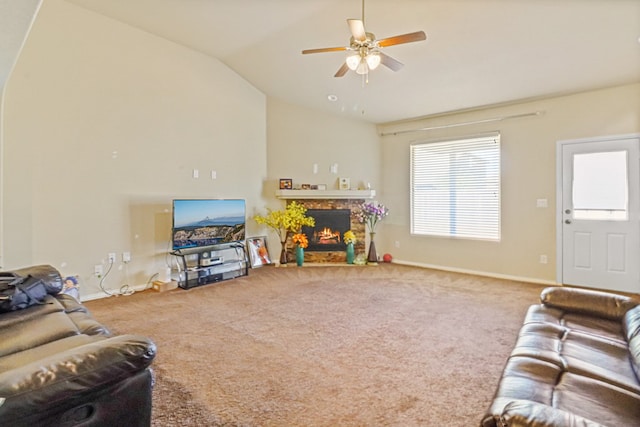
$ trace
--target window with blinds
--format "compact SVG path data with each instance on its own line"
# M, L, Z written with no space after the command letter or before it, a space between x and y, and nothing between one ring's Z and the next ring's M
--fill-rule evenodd
M493 134L483 137L415 144L411 146L411 234L427 235L500 241L500 134Z

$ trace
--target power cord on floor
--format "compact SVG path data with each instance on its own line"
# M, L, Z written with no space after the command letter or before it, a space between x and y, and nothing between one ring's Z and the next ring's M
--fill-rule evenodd
M107 271L105 273L100 279L99 285L101 289L106 295L110 296L114 296L115 294L106 290L104 286L104 281L111 271L113 266L114 261L110 261L109 264Z
M136 292L126 283L122 285L117 293L109 291L105 288L104 283L105 280L110 273L114 265L114 261L110 260L107 271L105 273L101 278L99 284L100 288L106 295L110 296L128 296L132 295ZM125 280L128 281L128 267L127 269L128 262L125 262Z
M154 278L160 275L158 274L160 273L155 273L149 277L145 286L144 290L150 289L153 285L152 284Z
M127 296L129 296L135 293L135 290L134 290L130 287L128 283L129 279L128 264L130 263L127 261L123 261L125 266L125 282L120 288L120 295Z

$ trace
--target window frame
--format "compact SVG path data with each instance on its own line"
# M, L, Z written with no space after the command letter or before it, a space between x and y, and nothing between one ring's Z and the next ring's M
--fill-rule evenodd
M496 242L502 241L501 222L501 184L502 174L501 161L502 153L500 132L479 135L426 141L416 141L410 145L410 234L415 236L438 237ZM416 185L430 185L434 190L419 191ZM428 211L428 197L431 197L437 209ZM470 158L473 164L468 168L463 164ZM429 215L433 220L432 225L427 224ZM486 225L476 221L485 221Z

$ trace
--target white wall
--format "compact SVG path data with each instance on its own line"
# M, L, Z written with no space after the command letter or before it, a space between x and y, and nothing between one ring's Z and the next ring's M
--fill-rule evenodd
M326 184L328 189L338 189L338 181L340 177L349 177L352 188L364 187L369 183L373 189L378 189L381 185L380 177L382 164L380 154L380 141L375 125L313 110L286 103L269 97L268 104L268 179L264 187L264 197L273 197L278 187L280 178L289 178L293 180L294 186L302 184ZM270 207L278 208L285 205L279 201L272 200ZM269 237L276 243L275 255L280 248L274 234ZM331 173L330 166L337 163L338 173ZM313 164L318 164L318 172L314 173ZM273 255L275 245L271 244L270 251Z
M64 274L78 274L82 280L82 296L99 294L98 279L93 276L94 264L106 264L107 252L131 251L133 260L127 267L119 262L105 282L106 288L117 289L123 284L142 285L165 265L170 235L172 197L246 198L249 212L265 205L261 186L267 175L266 97L217 60L60 0L45 1L5 90L3 149L4 199L2 249L4 269L40 263L55 265ZM257 226L249 220L248 233L256 233ZM200 179L192 179L192 169L200 169ZM217 180L210 179L210 170L217 171Z
M32 21L39 7L41 0L0 0L0 93L11 70L30 27Z
M269 177L275 181L270 183L273 187L267 195L272 195L278 185L277 178L293 178L294 185L303 183L316 184L326 184L328 189L338 189L338 178L349 177L354 188L370 183L374 189L379 185L379 177L381 164L380 153L380 142L375 125L364 121L358 121L289 104L269 97L268 104L268 132L269 148L268 153ZM330 168L331 164L338 164L338 174L331 173ZM318 164L318 173L313 173L313 164Z
M435 266L455 270L475 272L554 283L556 275L555 205L556 141L561 140L640 132L640 84L631 85L470 112L380 126L381 133L426 127L435 127L539 111L545 112L541 116L387 136L383 137L382 152L383 190L391 212L382 224L378 250L391 252L396 260L413 264ZM410 236L409 185L409 148L412 143L472 135L489 131L499 131L501 135L502 159L502 239L499 243L458 239ZM548 199L548 208L536 208L536 201L539 197ZM539 257L544 254L548 257L548 264L540 264Z

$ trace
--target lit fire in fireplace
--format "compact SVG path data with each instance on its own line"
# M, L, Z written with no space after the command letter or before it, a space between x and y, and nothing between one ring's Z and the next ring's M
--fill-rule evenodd
M314 232L313 239L315 243L320 244L337 244L341 242L341 235L339 231L334 231L330 228L326 227L321 230Z
M313 217L315 221L315 225L311 227L303 226L302 231L307 237L309 244L307 251L312 252L320 251L318 252L345 251L346 246L342 239L342 234L351 228L350 209L345 209L341 208L337 209L307 209L307 215Z

